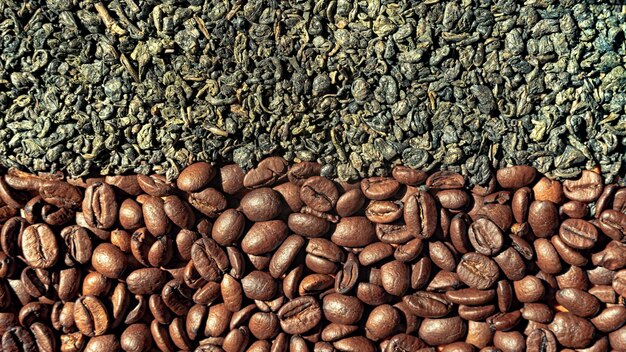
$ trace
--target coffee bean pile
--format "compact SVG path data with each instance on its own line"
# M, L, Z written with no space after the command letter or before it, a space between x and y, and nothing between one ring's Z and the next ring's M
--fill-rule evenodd
M280 157L267 158L245 174L237 164L218 168L200 161L185 168L174 183L161 176L130 175L68 180L57 174L32 175L10 168L0 179L0 245L0 330L3 351L238 351L342 352L475 351L626 350L626 188L604 184L598 170L584 171L579 179L560 182L545 178L530 166L514 166L495 171L487 187L466 188L462 175L444 170L429 174L400 165L393 170L393 177L364 179L359 183L339 183L320 176L321 165L309 162L290 165Z

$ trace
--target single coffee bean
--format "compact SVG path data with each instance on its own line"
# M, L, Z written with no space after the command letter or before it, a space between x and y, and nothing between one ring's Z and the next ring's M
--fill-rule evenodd
M558 351L558 345L557 340L554 334L550 330L546 329L535 329L527 336L526 343L526 347L527 351L538 352L554 352Z
M214 241L208 238L201 238L195 242L191 249L191 255L195 268L202 277L208 281L213 281L219 278L222 272L229 268L229 264L228 257L222 248Z
M273 277L267 273L262 271L253 271L241 280L241 283L245 296L253 300L269 300L273 298L276 292L277 288L276 282L275 282Z
M390 294L397 296L402 296L408 289L410 285L410 271L408 265L400 261L395 260L381 266L382 287Z
M376 239L374 224L365 217L356 216L358 217L352 217L342 218L336 226L335 230L331 236L331 241L339 246L350 247L363 247L375 241Z
M54 266L58 260L60 255L60 248L53 230L47 224L36 224L28 227L24 230L21 239L20 245L23 254L28 264L36 268L50 268Z
M554 335L560 344L566 347L575 348L584 348L591 345L595 332L594 326L587 320L568 312L558 312L555 316L553 320L549 325L549 329L554 333Z
M562 217L564 215L571 218L582 218L586 216L588 211L587 204L582 202L576 201L569 201L561 206L559 210Z
M595 224L603 233L614 240L622 241L626 235L626 214L615 210L610 209L603 211L598 220Z
M514 282L513 284L516 296L519 301L523 303L528 303L537 302L541 300L544 296L545 292L545 288L543 284L540 279L532 275L528 275L521 279Z
M102 229L107 229L113 226L116 222L118 214L118 206L113 187L105 183L97 182L86 189L83 201L82 202L82 210L86 221L90 226Z
M152 294L160 291L166 282L166 276L165 272L157 268L141 268L143 269L138 269L132 272L127 276L126 281L128 288L131 293L139 295Z
M459 189L464 187L465 181L462 175L454 172L444 170L433 173L429 176L426 181L426 186L430 189L440 190L451 189Z
M272 220L280 215L282 204L282 197L279 192L267 187L264 187L253 190L248 193L241 199L240 206L243 213L250 221L255 221L255 222Z
M99 336L104 334L108 329L110 324L108 314L104 304L96 297L90 295L81 297L75 302L74 309L74 322L82 334L89 336Z
M525 264L524 259L513 247L509 247L503 251L493 258L507 278L510 280L519 280L524 276L526 272L526 268Z
M363 303L355 297L333 293L324 297L323 300L323 311L325 318L334 323L348 325L357 323L361 319L364 309Z
M587 318L596 315L600 309L600 302L592 295L580 289L574 288L566 288L556 292L555 297L558 303L565 307L570 312L580 317Z
M94 249L92 257L92 266L100 273L107 277L116 279L121 277L127 266L127 256L117 247L108 243L102 243Z
M517 189L513 195L511 203L512 211L516 222L521 223L526 222L528 218L529 207L532 201L532 193L531 189L527 187Z
M428 176L426 172L421 170L416 170L406 166L398 165L392 169L392 174L393 178L402 184L413 186L416 186L425 182Z
M292 334L302 334L307 332L314 328L321 321L322 315L322 310L314 297L310 296L306 296L302 297L299 297L284 304L277 314L280 321L280 326L285 333Z
M160 175L145 175L139 174L136 176L139 187L147 194L156 197L162 197L173 194L175 188L173 184L167 180L164 176Z
M391 178L381 177L370 177L362 180L360 186L363 193L366 197L372 200L384 200L393 196L399 190L400 186L399 182Z
M127 327L124 331L120 337L120 344L123 350L127 352L145 352L150 351L153 342L151 331L147 324L132 324Z
M536 258L537 258L536 263L539 268L546 273L551 274L556 274L562 271L562 265L558 253L554 247L551 242L544 238L538 238L534 243Z
M270 186L276 184L277 182L286 178L288 169L287 161L280 157L269 157L262 160L258 163L256 168L250 169L245 175L243 179L243 185L247 188L254 188Z
M463 256L457 267L457 274L459 275L459 279L472 288L481 289L486 289L491 287L496 281L499 274L499 270L497 265L491 258L479 253L471 252L464 255Z
M216 176L216 172L212 165L205 162L197 162L188 166L182 170L178 177L176 184L179 189L185 192L195 192L207 186L211 180Z
M402 217L403 213L403 204L399 201L371 201L365 210L365 214L367 218L371 221L375 223L390 223L395 221Z
M188 201L193 207L209 218L216 218L220 213L226 209L227 205L227 200L223 194L214 188L207 188L201 191L189 194Z
M301 185L300 196L303 202L308 206L315 210L322 212L327 212L333 209L336 205L339 197L339 193L333 182L324 177L318 176L314 176L309 178Z
M448 190L442 190L436 193L435 196L443 208L455 210L460 210L464 208L469 204L470 200L468 193L462 190L456 189L450 189Z
M85 347L84 352L112 352L119 351L121 348L120 343L117 337L112 334L107 335L103 335L90 338Z
M530 204L528 218L528 222L534 233L537 237L549 237L553 235L559 227L559 217L558 210L555 204L549 201L535 201Z
M605 308L595 318L590 319L591 323L595 326L595 328L604 333L608 333L616 330L622 327L626 322L626 307L620 305Z
M553 319L554 313L548 305L540 303L525 303L523 308L520 311L524 319L545 324L549 324Z
M362 208L366 201L366 198L363 193L360 189L353 189L341 195L338 199L336 205L336 211L339 216L344 217L348 217L354 215Z
M376 341L387 338L388 337L395 333L400 321L400 313L397 309L390 305L386 304L374 308L369 315L365 323L366 337L371 340Z
M419 291L410 295L404 296L402 300L409 312L419 317L430 318L436 318L445 316L451 312L453 305L451 301L448 301L445 295L441 294L422 291Z
M551 242L561 258L567 263L574 266L582 267L587 265L588 261L587 257L581 253L564 243L560 236L554 236L551 238Z
M173 223L179 227L183 229L191 229L196 221L195 215L190 205L185 201L179 197L175 195L170 195L163 198L163 209L169 220Z
M592 254L592 263L597 266L601 266L607 269L612 270L618 270L626 267L626 244L616 241L611 241L602 251Z
M589 249L595 246L598 239L598 232L595 226L585 220L577 219L565 219L559 229L559 236L565 244L573 248L580 249Z
M491 329L497 331L507 331L512 329L518 325L521 319L521 312L518 310L510 312L503 312L497 313L490 317L485 320L490 326Z
M419 336L423 341L432 346L436 346L448 344L461 340L465 336L467 329L466 322L458 316L452 316L454 317L442 318L427 318L423 320L419 330Z
M119 213L119 222L122 227L127 230L135 230L143 226L144 226L142 206L133 199L128 198L123 201L120 206Z
M515 189L523 187L528 185L532 183L535 178L536 174L536 169L532 167L528 166L513 166L500 169L496 171L496 178L501 187L507 189Z
M234 195L242 190L244 186L243 182L245 176L244 172L240 166L236 164L229 164L221 167L214 178L212 183L215 184L218 189L226 194L230 195Z
M596 200L601 194L603 190L603 181L601 175L589 170L583 170L579 179L575 180L567 180L563 182L563 192L568 199L588 203Z
M241 242L241 248L245 253L255 255L263 255L276 249L288 235L287 226L283 221L279 220L270 220L272 221L260 222L255 222L245 235Z
M301 236L296 235L292 235L285 240L273 255L269 265L269 270L272 277L277 278L281 277L289 268L296 258L299 252L306 242Z
M438 213L434 199L431 195L424 191L420 191L409 197L405 204L404 213L404 219L408 228L413 234L416 237L425 239L433 236L437 228Z
M470 242L476 251L476 252L487 255L492 255L500 251L503 245L503 238L502 231L491 221L485 218L481 218L471 224L468 230L468 235Z
M309 178L315 176L319 176L321 172L321 165L316 162L303 161L292 165L289 169L287 176L290 182L300 186Z
M322 340L332 342L343 338L357 331L359 327L355 325L345 325L341 324L329 323L322 331L321 336Z
M300 235L310 238L315 238L320 237L327 233L330 228L331 223L326 220L313 215L300 213L293 213L289 215L287 223L290 230Z
M555 204L562 204L564 196L562 184L558 181L550 179L546 177L542 177L535 185L533 188L533 192L534 196L537 201L549 201Z

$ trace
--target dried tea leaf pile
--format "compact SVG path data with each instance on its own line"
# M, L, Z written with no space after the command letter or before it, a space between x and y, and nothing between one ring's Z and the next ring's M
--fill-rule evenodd
M279 155L290 161L317 161L324 165L322 175L347 179L387 174L398 163L426 170L447 169L462 173L472 185L487 182L490 168L526 164L553 178L570 178L598 164L610 183L624 164L624 146L626 93L625 50L626 11L620 2L479 0L473 1L335 1L117 0L100 2L85 0L2 0L0 6L0 163L32 171L62 171L74 176L96 173L155 172L174 179L183 167L196 160L235 162L247 170L266 155Z

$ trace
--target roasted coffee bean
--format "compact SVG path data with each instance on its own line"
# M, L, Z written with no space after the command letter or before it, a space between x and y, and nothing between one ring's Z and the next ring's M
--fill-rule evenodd
M148 175L137 174L137 182L140 188L146 193L152 196L159 197L163 197L172 194L174 190L174 185L166 180L164 176L158 175L154 175L146 176Z
M463 256L457 267L457 272L459 276L459 279L472 288L481 289L486 289L491 287L496 281L499 274L499 270L497 265L491 258L479 253L471 252L464 255Z
M563 191L566 197L571 200L583 202L591 202L596 200L601 194L603 190L603 181L601 175L589 170L583 170L579 179L575 180L567 180L563 182Z
M113 188L113 187L105 183L98 182L88 187L85 191L84 198L82 202L82 210L86 221L90 226L103 229L107 229L111 227L116 223L118 214L118 206Z
M227 206L227 201L224 195L214 188L207 188L201 191L189 194L188 201L192 206L203 214L210 218L216 218Z
M361 319L364 309L363 303L355 297L333 293L324 297L323 300L323 311L324 315L330 322L340 324L348 325L357 323Z
M188 166L182 170L178 177L176 184L179 189L185 192L195 192L207 186L216 174L216 172L212 165L204 162L198 162Z
M618 329L622 327L626 322L626 307L620 305L608 307L603 310L596 316L590 320L595 327L595 328L604 333L609 333Z
M430 189L444 190L445 189L454 189L463 188L465 181L462 175L455 172L447 171L439 171L432 174L427 178L426 182L426 186Z
M104 334L108 330L110 322L105 305L97 297L88 295L80 298L74 303L74 321L77 327L84 335L91 336L99 336Z
M374 242L376 239L375 229L373 223L366 218L356 216L358 217L350 217L344 218L337 224L335 229L330 238L332 242L339 246L348 247L363 247L370 243Z
M222 248L214 241L208 238L201 238L194 243L191 249L191 255L195 268L202 277L208 281L212 281L218 279L222 273L229 267L228 257Z
M540 303L525 303L523 308L520 311L523 318L527 320L536 322L546 324L550 323L553 319L554 313L548 305Z
M565 307L570 312L576 315L584 318L594 316L600 309L600 302L592 295L580 289L574 288L566 288L556 292L555 297L558 303Z
M325 177L317 176L309 177L301 186L300 191L300 197L305 204L315 210L322 212L326 212L332 210L336 205L339 197L339 193L333 182Z
M530 303L540 301L543 297L545 293L545 288L543 284L540 279L535 276L529 275L519 280L514 282L514 286L515 294L518 300L523 303Z
M528 218L528 222L534 234L538 237L549 237L553 235L559 227L559 217L558 210L555 204L549 201L535 201L530 204Z
M505 250L501 252L493 258L498 265L501 270L504 274L509 280L518 280L522 278L525 274L526 270L524 259L513 247L510 247Z
M598 239L598 232L595 226L585 220L577 219L565 219L559 229L559 236L565 244L573 248L580 249L589 249L595 246Z
M551 274L555 274L561 272L562 268L562 264L558 255L558 253L552 244L547 239L543 238L538 238L534 243L536 258L537 258L536 262L540 269L546 273Z
M587 214L588 210L587 204L582 202L576 201L569 201L561 206L559 210L560 214L572 218L583 218Z
M415 293L410 295L404 296L402 300L409 311L413 314L419 317L437 318L445 316L451 312L452 308L452 302L448 301L446 296L442 294L420 291Z
M280 157L271 157L261 160L256 168L249 170L245 175L243 179L243 186L249 188L254 188L270 186L285 178L287 176L288 166L286 161Z
M148 351L151 349L153 338L150 329L147 324L132 324L126 328L120 337L120 344L123 350L129 352L141 352Z
M546 329L535 329L528 335L526 341L526 345L527 351L538 352L554 352L558 351L558 345L557 340L555 336L550 330Z
M508 167L497 170L496 174L496 178L498 182L502 188L511 189L515 189L523 187L529 185L535 179L536 173L536 169L532 167L528 166L511 166L513 167Z
M283 221L279 220L270 220L272 221L258 222L252 225L252 226L245 235L241 242L241 247L244 253L255 255L261 255L272 251L276 249L288 235L287 226Z
M322 310L319 304L315 298L311 296L303 296L285 303L277 314L283 331L289 334L302 334L307 332L314 328L322 320Z
M621 242L626 235L626 214L615 210L610 209L604 211L600 216L596 224L603 233L609 237L613 239Z
M183 229L191 229L195 223L196 219L193 211L190 205L185 201L179 197L175 195L171 195L163 198L163 209L169 220L173 223L179 227Z
M584 348L590 346L595 335L595 327L587 320L568 312L557 312L553 320L549 325L549 329L554 333L554 335L560 344L566 347L575 348Z
M468 235L470 242L476 251L476 252L487 255L493 255L500 251L503 245L503 238L502 231L491 221L485 218L481 218L471 224L468 230Z
M467 329L467 325L465 321L457 315L452 317L444 318L425 318L422 323L419 329L419 337L425 342L430 345L436 346L448 344L458 341L465 336Z
M410 168L406 166L399 165L392 168L392 174L393 178L402 184L413 186L416 186L425 182L429 174L421 170L417 170Z
M391 178L379 177L373 177L371 178L363 179L360 184L361 190L366 197L373 200L383 200L389 198L395 194L399 190L400 186L399 182Z
M36 224L28 227L23 231L21 238L20 246L25 259L32 266L36 268L50 268L54 266L58 260L60 255L60 248L56 236L51 228L45 224Z
M241 199L240 204L241 210L250 221L255 221L255 222L272 220L281 214L282 200L280 193L270 188L265 187L253 190L248 193Z
M300 235L305 236L309 238L315 238L320 237L327 233L330 228L330 223L326 220L313 215L300 213L291 213L288 218L288 226L290 230Z

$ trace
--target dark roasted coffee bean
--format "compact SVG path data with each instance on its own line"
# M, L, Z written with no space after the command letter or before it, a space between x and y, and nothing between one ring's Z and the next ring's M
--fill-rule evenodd
M254 188L270 186L287 177L288 166L286 161L280 157L269 157L264 159L257 164L257 167L250 170L246 173L243 179L243 186L249 188Z
M398 310L390 305L382 305L374 308L370 313L365 323L366 337L371 340L376 341L387 338L388 337L395 333L398 327L400 319L400 314Z
M173 223L179 227L183 229L191 229L195 223L196 219L193 210L189 204L185 201L179 197L174 195L164 197L163 202L163 209L169 220Z
M309 178L315 176L319 176L321 172L321 165L316 162L303 161L299 163L293 164L289 169L287 176L290 182L300 186Z
M491 221L485 218L480 218L474 222L469 226L468 233L469 241L477 252L486 255L493 255L500 251L503 245L503 238L502 231Z
M195 266L201 276L208 281L213 281L219 278L222 272L224 272L229 266L228 257L222 248L214 241L208 238L201 238L194 243L191 249L191 256Z
M20 246L25 259L32 266L36 268L50 268L55 265L59 258L60 254L60 248L56 236L51 228L45 224L36 224L28 227L23 231L21 238Z
M338 294L331 294L323 297L323 311L325 318L334 323L348 325L357 323L361 319L364 309L363 303L355 297Z
M518 309L517 311L496 313L496 314L486 319L486 321L490 326L491 330L502 331L507 331L512 329L517 326L521 319L521 313Z
M343 194L338 198L336 206L336 210L338 215L342 217L348 217L354 215L362 208L366 201L366 198L363 193L360 189L353 189Z
M592 295L580 289L572 288L566 288L556 292L555 297L558 303L565 307L570 312L578 316L585 318L596 315L600 309L600 302Z
M371 221L375 223L390 223L395 221L399 219L403 214L403 204L399 201L371 201L365 210L365 214L367 218Z
M103 229L107 229L111 227L116 223L118 214L118 205L116 201L115 193L112 186L105 183L98 182L90 186L85 190L85 194L82 203L82 209L85 220L90 226Z
M595 226L588 222L580 219L566 219L561 225L559 229L559 236L565 244L573 248L580 249L589 249L595 246L598 239L598 232Z
M315 238L320 237L327 233L330 228L330 223L326 220L313 215L300 213L291 213L288 218L288 226L290 230L300 235L305 236L309 238Z
M610 209L604 211L600 216L597 223L595 223L604 234L613 239L621 242L626 235L626 214L615 210Z
M571 313L558 312L555 316L549 327L560 344L566 347L575 348L584 348L590 345L595 334L595 328L588 320L578 317Z
M216 174L216 172L212 165L204 162L198 162L188 166L184 169L183 169L178 177L176 184L179 189L185 192L195 192L207 186Z
M419 191L411 196L405 203L404 214L404 219L408 228L416 238L429 238L433 236L437 228L438 213L434 199L431 195L424 191Z
M545 288L543 284L540 279L535 276L529 275L513 283L516 297L520 302L525 303L530 303L540 301L543 297L545 293Z
M410 271L408 265L400 261L395 260L381 266L381 272L382 286L389 294L397 296L402 296L408 289L410 285Z
M376 240L375 229L373 223L364 217L348 217L342 219L336 226L335 230L331 236L331 241L339 246L350 247L362 247Z
M255 221L255 222L272 220L281 214L282 200L280 193L270 188L265 187L253 190L248 193L241 199L240 204L241 210L250 221Z
M499 273L497 264L490 258L480 253L470 252L463 256L457 267L457 274L459 275L459 279L472 288L481 289L486 289L491 287L497 280Z
M164 176L158 175L154 175L146 176L148 175L137 174L137 182L140 188L146 193L152 196L159 197L163 197L172 194L174 190L174 185L166 180Z
M513 247L509 247L497 255L493 258L500 268L506 277L510 280L518 280L522 278L526 273L526 269L524 259Z
M497 170L496 174L496 178L498 182L502 188L513 189L521 188L530 184L535 178L536 173L536 169L532 167L528 166L513 166Z
M143 352L150 351L153 341L151 332L149 327L145 324L132 324L126 328L120 337L120 345L124 351L129 352Z
M419 337L425 342L430 345L435 346L449 344L460 340L465 336L467 329L467 325L465 321L457 315L452 317L444 318L427 318L423 320L419 330Z
M626 307L620 305L608 307L603 310L596 316L590 320L595 327L595 328L604 333L608 333L616 330L622 327L626 322Z
M531 352L554 352L558 351L558 345L557 340L555 336L550 330L546 329L535 329L527 336L526 341L526 345L527 351Z
M400 186L399 182L391 178L379 177L373 177L371 178L363 179L360 184L361 190L366 197L373 200L383 200L391 197L398 191Z
M567 263L571 265L581 267L585 266L588 262L587 257L583 254L570 247L566 244L563 241L560 236L554 236L551 238L551 242L561 258Z
M425 182L428 176L427 173L421 170L417 170L410 168L406 166L399 165L392 168L392 175L394 179L403 184L412 186L416 186Z
M583 170L579 179L575 180L567 180L563 182L563 192L568 199L583 202L591 202L596 200L601 194L603 190L603 183L602 176L592 171L587 170Z
M300 191L300 197L305 204L315 210L322 212L327 212L333 209L336 205L339 197L339 193L333 182L324 177L318 176L309 177L301 186Z
M99 336L104 334L108 329L110 324L108 314L105 306L96 296L83 296L76 301L74 307L74 321L77 327L84 335L91 336Z
M552 244L547 239L543 238L538 238L534 243L536 258L536 262L540 269L545 272L549 274L555 274L561 272L562 266L558 253Z
M419 317L436 318L445 316L451 312L452 308L452 302L448 301L445 295L441 294L422 291L419 291L410 295L404 296L402 300L409 311L413 314Z
M462 175L454 172L448 171L439 171L432 174L427 178L426 182L426 186L430 189L444 190L445 189L454 189L463 188L465 181Z
M534 234L538 237L550 237L555 233L559 226L559 216L557 207L554 203L547 201L535 201L530 204L528 218L528 222Z
M548 305L540 303L525 303L523 308L520 311L523 318L530 321L534 321L540 323L547 324L551 322L554 314L552 310Z
M282 220L272 220L270 221L254 223L242 239L241 244L241 248L245 253L255 255L261 255L272 251L276 249L288 235L287 226Z
M322 310L316 299L310 296L303 296L285 303L278 312L277 315L280 320L280 324L283 331L289 334L302 334L307 332L314 328L321 321L322 315Z

